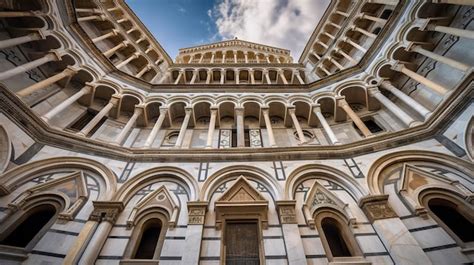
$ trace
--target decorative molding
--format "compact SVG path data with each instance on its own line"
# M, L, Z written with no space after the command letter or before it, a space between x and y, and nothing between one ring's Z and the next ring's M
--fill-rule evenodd
M205 221L205 215L208 208L208 202L206 201L195 201L193 202L189 202L187 203L188 211L188 225L204 225Z
M111 222L112 224L115 223L118 216L120 212L124 209L124 205L123 202L115 201L93 201L93 204L94 208L89 218L89 220L98 222L105 221Z
M137 203L132 210L127 221L127 229L131 229L136 223L140 219L139 217L142 213L152 211L153 209L160 208L164 209L167 213L168 221L168 227L173 228L176 226L179 215L179 204L164 185L159 187L159 188L148 194Z
M388 199L389 195L384 195L369 195L364 197L359 200L359 205L366 215L370 222L374 223L373 222L377 220L392 218L399 217L393 210L388 203Z
M296 213L295 208L296 204L296 200L283 200L281 201L277 201L276 204L280 218L281 225L282 224L297 224Z
M268 201L254 188L252 186L244 176L240 176L230 188L216 201L214 206L216 215L216 228L219 230L223 222L229 215L238 218L245 218L254 217L262 223L262 227L266 229L268 225L268 219L267 215L268 207Z

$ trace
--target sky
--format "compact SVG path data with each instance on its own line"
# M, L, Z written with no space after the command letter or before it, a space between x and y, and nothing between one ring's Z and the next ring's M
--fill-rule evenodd
M309 38L329 4L330 0L126 0L126 2L171 57L174 60L178 53L178 49L235 38L281 48L289 49L295 61L298 60Z

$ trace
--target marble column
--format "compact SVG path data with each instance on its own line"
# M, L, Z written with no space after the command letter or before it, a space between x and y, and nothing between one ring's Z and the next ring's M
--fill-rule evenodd
M248 60L248 52L244 52L245 63L246 63L250 62Z
M303 80L299 71L297 71L294 73L298 80L300 84L304 84L304 80Z
M330 25L335 28L339 30L340 28L341 30L341 26L336 24L332 22L328 22L328 25Z
M151 147L158 133L161 128L167 113L168 109L169 108L161 107L160 108L160 112L159 116L150 133L147 138L146 143L145 141L144 147L147 148Z
M224 84L225 82L225 70L221 70L220 83L220 84Z
M184 137L186 133L189 122L192 112L192 108L190 107L186 107L185 110L185 116L181 125L181 126L178 137L175 144L175 147L179 148L181 147L183 143Z
M49 52L49 53L42 57L38 59L29 62L22 65L17 66L13 68L0 73L0 81L5 80L21 73L24 73L32 69L40 66L46 63L53 61L59 61L61 60L61 56L56 52Z
M93 43L96 43L105 39L115 36L119 33L118 30L114 29L112 31L103 35L96 37L92 39Z
M349 17L349 14L345 12L338 10L336 10L335 13L345 17Z
M107 18L103 15L91 15L93 16L82 17L78 17L77 20L79 22L83 22L87 21L98 20L105 21L106 19Z
M142 70L135 75L136 78L141 78L145 73L149 71L152 67L149 63L147 66L146 64L145 68L144 66Z
M437 61L439 62L450 66L461 71L466 72L470 69L470 66L450 58L435 53L422 48L421 46L411 43L406 50L416 52L427 57Z
M359 63L352 57L343 51L339 48L337 48L336 47L335 52L340 54L349 61L354 64L355 64Z
M206 148L212 148L213 141L213 137L215 129L217 113L218 108L216 107L211 107L210 110L210 119L208 131L206 146Z
M264 76L267 82L267 84L272 84L271 81L269 74L269 71L268 70L264 70L263 73Z
M135 109L133 114L117 136L114 140L114 143L119 145L123 142L125 138L128 134L130 130L135 123L138 118L143 112L144 111L143 106L135 106Z
M370 38L374 39L378 36L377 35L367 31L368 30L365 30L354 25L354 26L351 27L352 30L360 33Z
M267 63L271 63L270 58L269 60L269 55L265 55L265 58Z
M276 147L277 146L276 144L270 118L269 113L269 107L263 107L261 108L264 119L267 132L268 136L269 145L272 147Z
M331 57L329 57L330 62L336 66L339 70L344 70L345 68L339 63L334 59Z
M422 105L409 96L404 93L394 86L388 81L385 81L381 82L380 87L391 92L392 94L398 98L407 105L411 107L418 113L424 117L425 119L432 113Z
M367 217L372 224L375 230L382 241L396 264L412 265L423 264L433 264L417 241L412 235L405 225L393 210L388 203L388 195L369 195L360 199L359 204Z
M376 87L370 87L372 88L368 88L368 94L373 97L374 97L384 106L394 115L399 119L406 125L409 127L413 127L413 126L417 125L418 122L416 121L400 108L381 93L381 91Z
M240 82L240 71L239 69L235 69L234 71L235 79L236 84L239 84Z
M121 97L120 95L112 95L111 99L110 99L108 104L104 106L101 110L84 128L79 132L76 134L83 136L87 136L92 129L97 125L104 116L108 115L108 114L113 107L117 105Z
M214 63L216 52L212 52L211 55L210 63L212 63L210 64Z
M212 70L208 70L207 73L206 80L206 84L210 84L211 82L212 74Z
M373 21L379 23L383 24L384 23L388 20L377 17L371 16L367 14L363 13L362 12L359 16L360 19L365 19Z
M255 79L254 70L249 70L251 84L255 84Z
M439 84L434 82L419 74L405 67L403 64L398 63L392 67L392 70L394 70L402 73L406 75L412 79L424 85L440 95L445 95L448 91L448 89Z
M296 200L286 200L284 201L276 201L278 211L284 239L289 264L307 264L307 262L303 244L297 222L296 217L296 210L295 212Z
M297 132L300 143L301 144L307 143L306 142L306 138L304 134L300 124L296 116L295 112L295 108L294 106L290 106L289 108L288 106L288 113L289 113L292 120L294 126Z
M46 37L40 32L42 31L39 31L31 33L20 37L12 38L0 41L0 49L4 49L10 47L19 45L33 41L38 40L44 39Z
M104 56L108 57L112 56L115 52L123 48L128 46L128 41L124 41L114 47L108 50L103 53Z
M125 66L133 60L138 58L139 57L139 53L138 52L133 54L132 55L123 61L116 65L116 68L119 69Z
M245 147L245 139L244 120L244 108L242 107L235 107L234 109L236 118L237 134L237 147Z
M198 70L194 70L193 73L190 83L190 84L194 84L196 80L198 77Z
M86 246L82 255L80 259L79 264L94 264L106 240L117 218L119 213L123 210L124 206L122 202L93 201L94 209L89 219L98 223L98 225L93 234L91 238L88 242L84 242Z
M91 84L87 84L84 87L73 95L68 98L60 103L60 104L56 106L47 113L42 116L42 119L46 121L50 120L52 118L64 110L75 102L84 95L92 93L95 87Z
M237 57L237 51L233 51L233 52L234 63L237 63L238 62Z
M203 235L203 231L205 220L205 216L207 209L208 202L204 201L191 201L187 203L188 211L188 225L186 231L185 241L184 248L187 251L184 251L182 259L181 264L199 264L199 259L201 252L201 242Z
M359 50L363 52L364 53L368 52L367 51L367 49L366 49L353 41L349 38L345 37L344 39L343 37L343 41L349 44Z
M71 77L77 73L78 71L79 70L73 67L69 66L68 67L63 70L63 71L48 78L40 81L29 86L17 92L17 96L24 97L47 87L51 85L64 78Z
M426 30L430 31L434 31L438 32L452 35L464 38L474 39L474 31L461 29L450 27L445 26L441 26L429 24L429 25L426 26Z
M313 112L316 116L323 129L328 136L331 143L334 145L340 144L335 134L326 120L321 111L320 104L314 104L312 110Z
M284 84L288 84L288 82L284 74L284 71L283 70L279 70L278 73Z
M359 129L365 137L369 137L373 135L363 122L358 116L352 109L349 105L345 99L345 97L339 97L335 99L337 100L337 106L343 109L345 112L351 119Z
M180 80L183 76L184 75L184 71L182 70L180 70L176 79L174 83L175 84L179 84Z

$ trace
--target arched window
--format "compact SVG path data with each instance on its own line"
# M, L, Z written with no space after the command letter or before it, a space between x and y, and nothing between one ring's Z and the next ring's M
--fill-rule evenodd
M329 210L322 210L316 212L314 219L324 248L329 261L335 261L339 258L343 259L347 261L349 257L355 260L362 258L362 253L350 229L346 217L337 211Z
M473 219L469 218L465 215L464 211L460 210L458 205L453 202L449 201L445 199L438 198L434 198L428 201L428 206L430 210L444 226L450 232L459 238L462 242L466 243L470 242L474 242L474 228Z
M51 205L42 205L34 208L29 211L17 222L6 231L5 237L1 238L0 244L9 246L25 248L39 233L50 221L54 217L56 213L56 208Z
M135 259L158 259L156 252L162 228L162 222L158 219L154 218L148 220L143 224L141 234L138 239L137 248L132 258Z
M321 223L321 226L330 249L333 257L347 257L352 255L344 238L343 233L340 228L338 223L335 219L331 218L324 218Z

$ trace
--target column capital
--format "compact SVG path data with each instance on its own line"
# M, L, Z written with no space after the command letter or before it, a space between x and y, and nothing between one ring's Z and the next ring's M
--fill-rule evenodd
M93 201L93 205L94 209L90 215L89 220L99 222L103 221L107 221L113 224L116 220L118 216L119 213L124 209L124 205L122 202L118 201Z
M168 110L168 107L159 107L159 111L160 115L166 114Z
M319 107L322 106L318 103L313 104L311 105L313 112L321 112L321 108Z
M276 201L277 210L278 210L280 218L281 223L284 224L297 224L295 207L296 205L296 200L279 200L281 201Z
M349 105L347 101L345 100L345 96L337 96L335 97L337 105L337 106L342 107L348 105Z
M205 215L208 209L208 202L206 201L189 201L188 203L187 201L188 215L188 225L204 225L205 219Z
M214 111L218 111L218 106L214 105L210 107L210 111L213 112Z
M69 74L71 75L76 74L78 73L80 69L79 68L74 66L69 66L69 65L63 70L66 74L70 75ZM88 83L90 82L85 82Z
M193 109L191 106L187 106L186 108L185 106L185 114L187 115L192 113Z
M405 65L399 62L397 62L391 66L391 69L395 71L400 72L405 68Z
M133 115L140 115L144 112L145 106L146 105L140 104L139 105L135 105L134 111Z
M390 206L388 202L389 194L385 194L381 195L368 195L361 198L358 203L360 207L366 215L370 222L374 223L373 222L377 220L398 217L397 215Z
M238 115L243 115L244 113L244 108L242 107L235 107L234 110L237 116Z
M287 111L291 113L289 114L294 113L295 113L295 106L291 105L290 106L286 106Z
M113 94L110 99L109 102L113 104L114 106L118 104L118 102L122 99L123 95L121 94Z
M370 96L374 96L376 94L381 93L381 92L377 86L372 86L367 89L368 93Z

